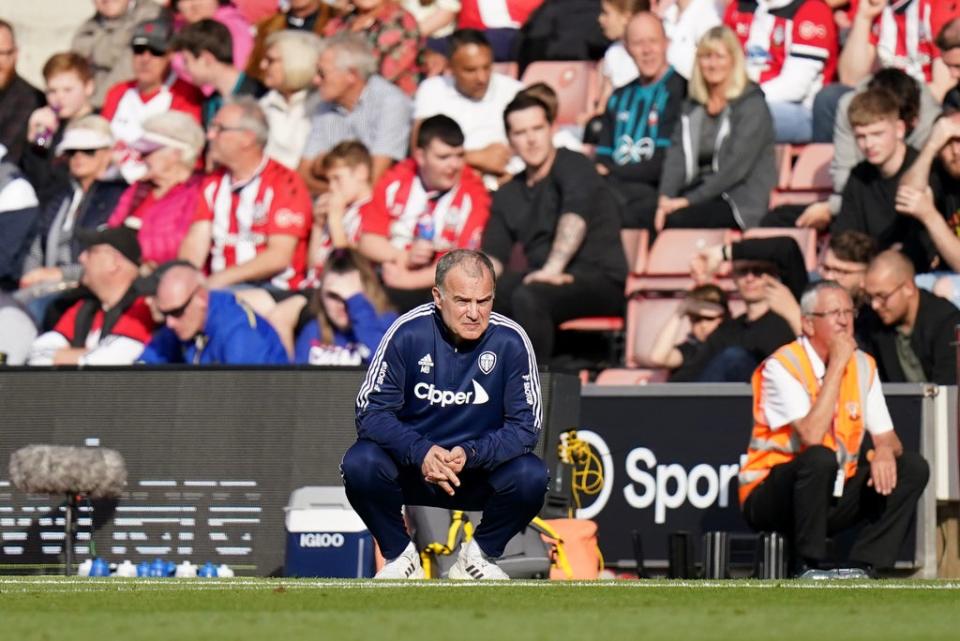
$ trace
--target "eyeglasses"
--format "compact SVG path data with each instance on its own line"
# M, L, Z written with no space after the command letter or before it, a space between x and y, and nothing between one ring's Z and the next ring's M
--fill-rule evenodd
M759 278L763 277L765 275L777 276L777 271L769 267L758 265L749 265L745 266L736 266L732 271L732 276L735 278L744 278L749 275Z
M810 312L809 316L821 318L827 318L834 321L847 318L852 319L856 319L858 315L858 310L853 308L847 308L843 309L834 309L822 312Z
M243 127L226 125L219 123L215 122L211 122L208 126L208 133L219 134L225 132L229 132L234 131L238 132L243 131L247 131L247 128Z
M133 45L132 50L134 55L137 56L147 53L155 57L161 57L165 55L167 51L146 45Z
M866 300L872 307L875 303L879 303L882 306L886 306L890 298L898 292L902 288L906 281L903 281L897 285L885 294L872 294L866 293Z
M199 289L198 285L193 291L187 299L181 306L168 310L164 310L157 308L157 310L165 319L171 317L177 319L181 318L192 301L194 297Z
M63 152L66 157L71 158L77 154L81 154L87 157L91 157L95 156L100 149L70 149Z

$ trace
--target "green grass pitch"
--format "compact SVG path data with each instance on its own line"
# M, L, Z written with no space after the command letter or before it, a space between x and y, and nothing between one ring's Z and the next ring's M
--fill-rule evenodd
M85 641L252 639L411 640L491 641L536 640L619 641L629 639L717 639L778 641L797 640L862 639L869 641L960 638L957 615L960 610L960 583L911 581L871 583L774 581L676 582L663 581L565 582L515 582L493 585L428 581L404 584L346 580L212 579L62 579L47 577L0 577L0 640L23 641L35 639Z

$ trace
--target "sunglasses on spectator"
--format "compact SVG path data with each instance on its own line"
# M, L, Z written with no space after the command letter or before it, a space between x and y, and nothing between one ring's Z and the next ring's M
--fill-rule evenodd
M749 275L759 278L763 277L765 275L778 276L779 274L774 268L761 265L743 265L739 266L735 266L732 271L733 278L743 278Z
M177 319L181 318L192 301L192 300L199 289L199 286L193 290L193 291L187 299L181 306L168 310L164 310L157 308L157 310L165 319L169 317Z
M83 155L87 157L93 157L101 149L70 149L63 152L66 157L71 158L78 153Z
M165 55L166 51L162 49L155 48L148 45L133 45L132 48L134 55L140 55L147 53L155 57L161 57Z

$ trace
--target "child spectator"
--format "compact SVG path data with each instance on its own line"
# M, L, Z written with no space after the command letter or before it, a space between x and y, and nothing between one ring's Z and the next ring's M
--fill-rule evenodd
M308 310L312 320L298 333L294 362L315 365L365 365L376 350L384 334L398 315L390 309L387 297L370 263L352 250L337 250L330 257L324 267L321 287L315 291Z
M675 313L664 325L657 336L650 353L649 359L653 365L673 370L681 365L694 359L697 351L703 348L707 339L719 325L730 317L726 293L714 284L704 284L696 287L687 293Z
M67 164L55 156L54 151L62 140L68 123L94 112L91 98L94 90L93 75L88 61L74 52L56 53L48 59L43 68L43 73L46 84L47 105L36 110L30 116L27 128L27 145L20 164L36 191L42 205L69 184L69 173Z

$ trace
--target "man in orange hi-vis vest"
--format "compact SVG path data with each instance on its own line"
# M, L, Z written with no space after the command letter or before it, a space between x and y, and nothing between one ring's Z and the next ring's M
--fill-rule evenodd
M864 523L850 554L850 562L867 570L892 567L914 511L914 507L930 476L927 462L917 453L905 452L893 428L872 357L857 349L853 336L855 309L848 293L834 281L822 281L808 288L801 299L803 336L782 347L762 363L753 376L754 426L747 457L739 476L741 505L747 522L758 531L778 531L791 541L796 575L822 566L827 556L826 537L857 524ZM860 455L865 431L871 433L872 449Z

